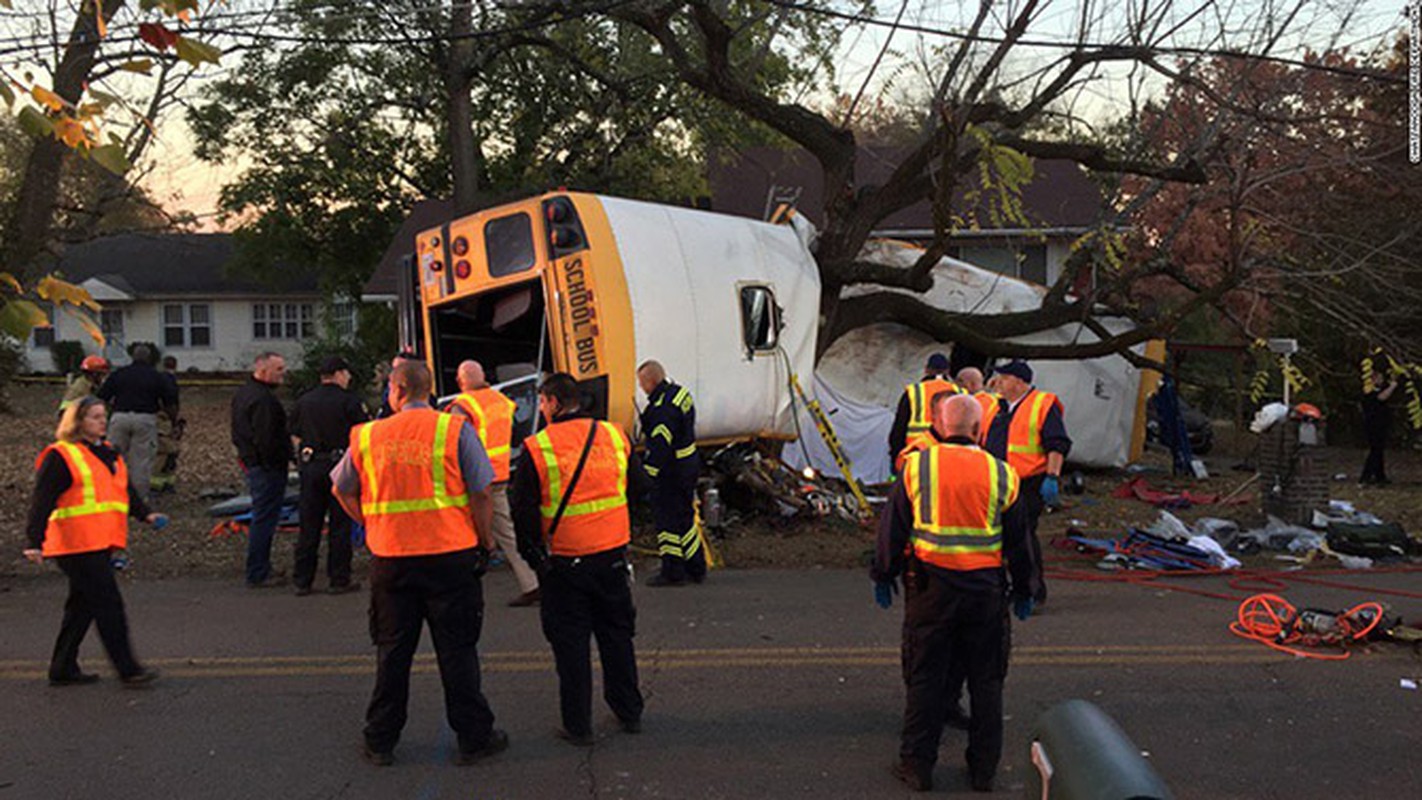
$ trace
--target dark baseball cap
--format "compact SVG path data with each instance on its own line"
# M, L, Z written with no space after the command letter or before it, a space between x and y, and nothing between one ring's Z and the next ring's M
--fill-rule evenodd
M333 375L338 372L344 370L349 370L350 368L347 362L339 356L331 356L324 359L321 363L319 369L320 375L325 376Z
M995 372L999 374L1012 375L1030 384L1033 380L1033 372L1029 365L1024 361L1020 360L1013 360L1002 366L995 368Z

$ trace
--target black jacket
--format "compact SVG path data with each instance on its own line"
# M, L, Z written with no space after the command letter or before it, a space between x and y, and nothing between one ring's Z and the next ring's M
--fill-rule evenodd
M640 424L646 450L644 461L647 473L654 477L678 461L676 452L695 445L695 410L692 395L685 388L669 381L663 381L650 393L648 407L641 413Z
M285 470L292 459L292 450L285 411L271 386L251 378L234 395L231 406L231 436L239 458L244 467Z
M176 381L158 371L148 363L139 361L117 370L108 377L97 392L97 396L108 404L111 412L155 414L164 409L175 414L178 404L178 391Z
M73 478L63 456L58 451L50 451L41 462L38 470L27 523L27 539L32 549L41 549L49 517L55 507L60 496L73 485ZM108 467L111 474L115 471L119 454L107 441L95 445L84 442L80 445L86 447ZM136 519L145 519L151 512L130 480L128 488L129 504L129 516Z

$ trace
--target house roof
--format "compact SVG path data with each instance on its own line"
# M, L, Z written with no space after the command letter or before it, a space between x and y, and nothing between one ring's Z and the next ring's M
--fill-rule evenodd
M174 295L237 296L284 294L318 294L317 278L313 270L283 270L291 278L282 286L275 287L231 268L236 256L236 247L232 235L224 233L123 233L69 246L55 268L70 282L80 283L93 278L135 298Z
M396 296L398 288L398 270L403 259L414 251L415 237L419 232L449 221L453 214L454 204L451 199L426 199L416 203L401 225L364 287L364 296Z
M713 158L709 171L713 211L763 219L771 186L801 189L796 208L817 225L823 223L823 176L818 163L806 150L757 147L734 153L722 152ZM1023 190L1024 212L1035 228L1085 229L1100 223L1109 209L1100 190L1077 163L1063 160L1036 160L1034 178ZM857 165L856 188L882 185L907 153L905 149L881 148L860 148ZM883 231L932 229L933 224L929 202L920 202L881 221L875 230ZM956 196L955 211L964 212L962 190ZM988 215L980 214L984 225Z

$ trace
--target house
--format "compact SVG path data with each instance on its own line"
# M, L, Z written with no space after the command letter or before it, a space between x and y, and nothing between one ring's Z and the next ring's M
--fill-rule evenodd
M338 334L353 331L354 305L342 304L328 309L313 271L284 270L285 284L278 289L233 269L236 249L232 235L223 233L126 233L104 237L69 247L54 269L65 279L86 289L103 308L97 316L108 343L101 349L75 320L63 313L50 314L52 325L32 331L25 353L31 371L55 372L49 346L55 341L74 340L83 344L87 353L104 355L117 365L129 362L125 347L136 341L155 342L164 355L176 356L181 370L236 372L247 370L256 354L270 350L298 360L305 341L321 336L325 324Z
M1034 178L1023 190L1022 202L1030 227L987 228L954 232L947 255L986 269L1048 286L1057 279L1076 239L1114 216L1099 187L1077 163L1063 160L1036 160ZM806 150L756 147L733 153L723 153L714 158L709 169L712 211L766 219L780 203L789 202L816 225L823 223L823 176L817 161ZM922 201L883 220L872 236L926 244L934 237L930 203ZM907 153L901 149L867 147L859 149L857 187L881 186ZM978 215L980 226L989 225L986 213ZM960 190L957 211L963 213Z

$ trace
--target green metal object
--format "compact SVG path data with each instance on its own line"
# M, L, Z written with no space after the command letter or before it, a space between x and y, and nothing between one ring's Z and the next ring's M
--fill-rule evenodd
M1025 796L1034 800L1169 800L1173 796L1138 748L1112 719L1096 705L1083 700L1069 700L1052 708L1039 718L1029 746L1029 758L1033 768L1028 771Z

